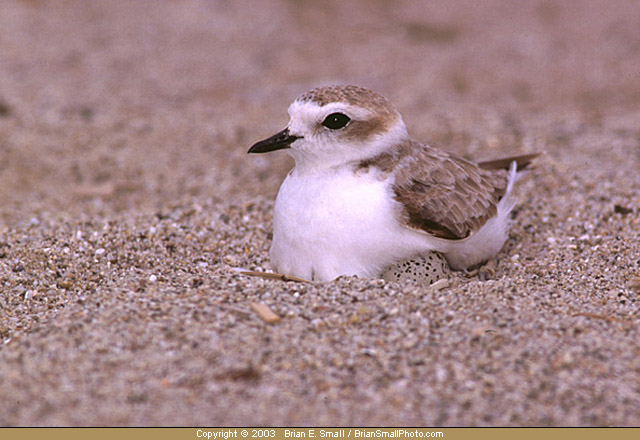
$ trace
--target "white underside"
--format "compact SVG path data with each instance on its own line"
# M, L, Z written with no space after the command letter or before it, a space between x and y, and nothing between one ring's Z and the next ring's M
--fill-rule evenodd
M494 256L502 247L507 237L508 227L508 215L514 204L511 189L516 177L515 167L511 167L507 194L498 205L498 213L478 231L464 240L445 240L403 227L398 220L399 204L393 199L391 189L392 179L379 180L373 171L355 174L350 167L340 167L304 175L298 174L295 169L286 177L277 196L274 214L274 234L270 253L273 269L278 272L297 277L322 281L331 280L341 275L355 275L363 277L379 276L382 270L393 263L434 250L442 252L453 269L464 269Z

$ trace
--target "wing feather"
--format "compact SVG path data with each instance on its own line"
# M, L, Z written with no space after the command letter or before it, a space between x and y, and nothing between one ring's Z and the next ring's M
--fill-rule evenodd
M413 141L406 141L410 143L399 150L405 152L400 159L400 167L396 170L393 188L396 200L403 206L402 218L406 227L426 232L435 236L448 239L463 239L481 227L488 220L497 213L497 204L504 195L507 187L507 172L499 169L484 169L475 164L457 156Z

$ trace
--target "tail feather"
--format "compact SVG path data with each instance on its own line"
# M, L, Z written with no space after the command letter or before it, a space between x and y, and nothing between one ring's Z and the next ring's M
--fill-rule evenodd
M524 169L537 157L542 153L531 153L522 155L510 157L487 161L479 162L477 165L481 168L489 170L496 170L500 169L509 170L512 162L516 162L516 170L519 171Z

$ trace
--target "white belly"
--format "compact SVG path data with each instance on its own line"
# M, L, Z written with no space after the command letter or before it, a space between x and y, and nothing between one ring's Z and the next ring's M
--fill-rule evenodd
M375 276L388 265L400 259L410 257L421 251L430 250L421 234L402 228L396 219L397 206L389 191L389 182L377 179L373 173L354 174L350 168L342 171L300 176L293 170L284 181L277 196L274 214L274 232L271 250L271 261L275 271L298 277L323 281L342 275Z

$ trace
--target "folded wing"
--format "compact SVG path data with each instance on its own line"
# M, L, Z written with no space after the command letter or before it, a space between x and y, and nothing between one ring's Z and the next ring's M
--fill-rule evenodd
M402 219L406 227L425 232L438 237L453 240L466 238L497 213L497 204L504 195L507 187L507 173L506 169L513 159L485 162L486 166L482 167L457 156L416 142L404 147L411 152L402 158L402 165L396 174L393 188L396 200L403 206ZM526 166L533 157L524 158L521 162Z

